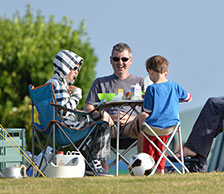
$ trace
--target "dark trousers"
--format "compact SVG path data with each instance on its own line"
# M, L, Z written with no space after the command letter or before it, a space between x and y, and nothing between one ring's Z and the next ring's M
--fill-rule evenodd
M213 140L217 135L223 131L224 108L224 99L220 98L215 98L213 97L208 99L201 111L194 125L191 133L187 141L184 146L194 151L198 154L199 161L201 161L201 165L202 165L206 164L207 158L211 148L213 141Z

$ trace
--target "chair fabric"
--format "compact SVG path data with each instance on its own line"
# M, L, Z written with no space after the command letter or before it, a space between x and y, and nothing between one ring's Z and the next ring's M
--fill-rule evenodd
M76 142L85 137L91 129L92 126L98 122L93 122L86 128L84 128L80 130L78 130L74 128L70 128L62 124L61 125L62 118L59 117L56 110L54 114L53 112L54 107L52 104L56 103L56 100L54 95L53 86L51 83L49 83L42 86L32 89L32 86L29 86L29 88L30 96L36 108L38 113L38 117L40 124L38 123L32 122L32 125L38 130L47 135L48 135L51 128L53 124L58 123L68 135L73 142ZM67 145L71 143L68 140L60 130L57 130L57 133L55 141L60 145ZM71 111L77 114L78 114L89 117L88 113L70 110ZM66 108L58 105L55 105L59 110L60 106L62 110L63 107L66 111ZM53 113L55 117L54 119L53 117Z
M167 129L164 129L164 133L160 133L161 131L156 128L154 128L149 125L145 122L142 124L141 131L141 132L147 141L149 141L152 145L161 155L157 162L156 162L154 167L151 173L152 176L156 171L163 157L167 160L167 161L177 172L181 174L189 171L185 165L184 162L183 152L182 141L181 130L180 126L180 122L179 122L174 126ZM178 140L180 151L181 157L179 160L175 154L169 147L171 143L174 139L176 132L178 135ZM148 138L148 134L156 137L158 140L165 148L164 150L160 150L157 145L156 145ZM181 168L181 171L177 166L164 154L168 151L176 160L175 161L180 164ZM160 137L164 135L170 135L169 139L168 139L167 143L164 143L161 139Z
M83 139L87 142L87 137L94 131L97 125L103 121L99 120L95 121L90 117L90 114L84 111L75 110L71 110L57 104L52 83L48 83L41 86L34 88L31 84L29 87L29 92L32 103L36 108L38 115L39 123L34 122L32 115L32 124L33 130L39 131L43 134L48 136L50 135L53 140L53 145L58 144L56 145L65 146L70 145L79 141ZM63 110L72 112L75 114L79 115L82 121L82 117L87 117L89 120L89 125L86 127L78 130L75 128L71 128L61 123L63 120L57 113L59 109L63 109ZM78 148L73 144L73 146L77 151L81 153L79 148ZM55 130L55 136L53 136L52 128L56 129ZM82 146L86 142L81 142ZM56 151L54 147L54 155ZM47 146L45 144L45 149Z

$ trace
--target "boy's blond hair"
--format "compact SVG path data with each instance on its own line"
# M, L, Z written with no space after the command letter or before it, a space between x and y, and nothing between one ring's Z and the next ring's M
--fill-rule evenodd
M154 56L146 60L146 70L148 71L149 69L159 73L163 73L168 70L168 67L169 63L167 59L161 56L157 55L155 56Z

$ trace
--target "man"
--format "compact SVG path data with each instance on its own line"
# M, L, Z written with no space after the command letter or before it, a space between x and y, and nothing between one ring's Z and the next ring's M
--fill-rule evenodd
M183 152L185 156L188 156L193 157L198 159L198 163L195 165L193 170L191 171L207 172L207 158L209 154L214 138L220 133L223 132L224 109L224 99L222 98L217 98L211 97L213 98L209 98L203 107L194 125L191 133L188 139L183 148ZM178 152L176 155L179 156Z
M132 64L133 60L131 48L127 44L123 43L118 43L113 47L112 52L110 59L110 62L112 66L114 73L111 75L98 78L94 81L92 85L86 100L85 103L85 110L90 111L94 109L94 104L99 101L97 94L100 93L116 93L118 89L123 89L124 96L132 86L138 83L141 87L142 91L144 91L144 78L129 74L129 69ZM143 137L139 132L141 125L149 114L145 113L141 113L141 108L138 106L131 116L126 114L131 107L122 107L120 114L122 119L121 118L120 123L121 127L120 132L121 135L126 136L133 138L138 138L138 152L142 152L142 143ZM103 115L103 120L109 123L111 130L111 138L116 137L117 110L118 109L113 107L106 110ZM107 161L102 161L102 164L107 172L108 169ZM126 122L128 117L128 124Z

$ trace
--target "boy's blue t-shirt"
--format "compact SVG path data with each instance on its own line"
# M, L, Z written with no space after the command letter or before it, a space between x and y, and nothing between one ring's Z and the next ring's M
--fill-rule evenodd
M175 82L168 81L166 82L157 84L153 84L148 86L145 94L143 106L145 111L150 113L148 118L147 116L145 122L151 126L159 128L167 128L177 124L179 120L179 100L185 100L188 98L188 94L179 84Z

